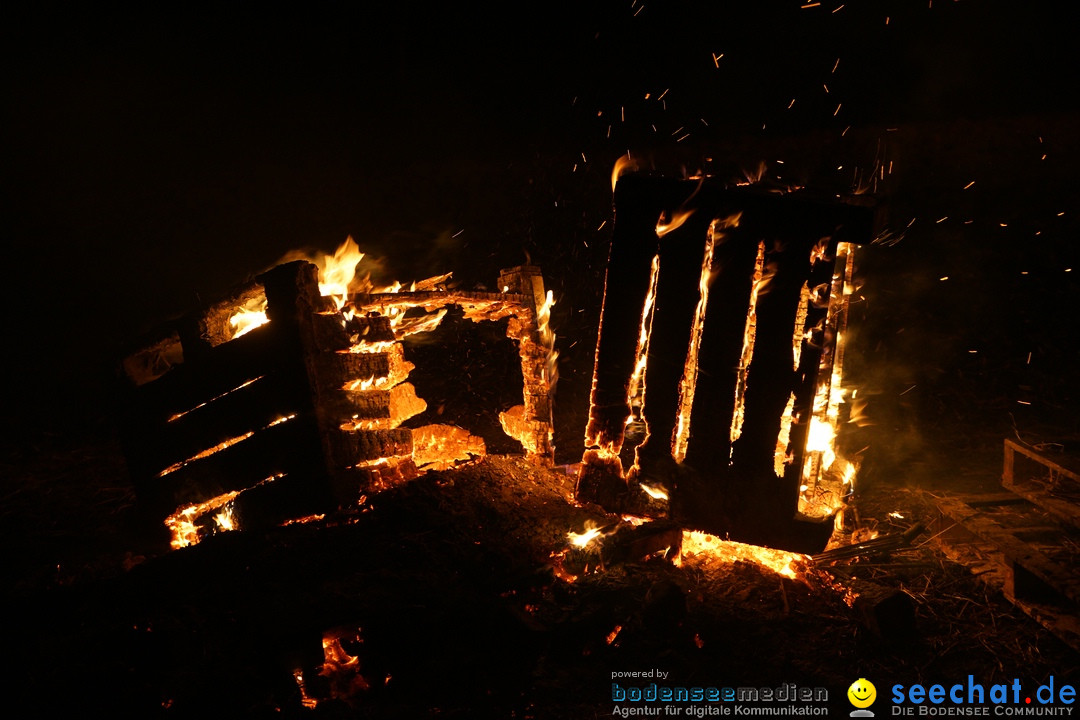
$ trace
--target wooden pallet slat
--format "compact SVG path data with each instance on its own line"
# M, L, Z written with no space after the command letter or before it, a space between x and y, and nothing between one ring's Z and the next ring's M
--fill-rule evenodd
M1063 546L1073 538L1072 527L1045 523L1045 515L1037 506L1012 492L985 495L943 497L935 501L949 525L939 533L939 540L954 552L965 552L981 559L982 566L970 568L988 582L997 579L1006 598L1075 649L1080 650L1080 578L1072 562L1049 556L1042 548Z
M1063 498L1060 493L1055 494L1054 484L1063 480L1073 486L1080 495L1080 473L1075 470L1013 440L1006 438L1004 442L1004 450L1002 484L1011 491L1044 508L1063 521L1080 530L1080 505L1076 501ZM1031 477L1024 477L1020 468L1024 467L1037 468L1047 477L1048 482L1042 483Z

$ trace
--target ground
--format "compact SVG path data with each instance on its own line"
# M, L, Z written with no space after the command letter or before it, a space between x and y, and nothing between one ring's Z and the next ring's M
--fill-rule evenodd
M859 676L877 683L879 695L894 684L964 681L969 674L982 683L1080 683L1077 654L961 566L950 561L925 532L907 549L836 564L801 567L794 580L752 563L688 555L678 567L661 558L615 565L568 581L554 576L552 554L567 548L566 532L617 520L570 502L573 480L566 468L544 469L513 457L491 457L479 464L426 477L372 498L363 511L258 534L224 533L177 552L150 545L135 532L134 498L124 479L124 463L107 425L81 432L81 443L61 436L5 457L5 470L23 480L4 502L6 633L17 668L7 673L15 703L42 713L58 710L112 709L164 717L194 714L304 717L607 717L612 711L612 673L662 669L677 686L826 687L834 712L848 712L845 690ZM858 526L884 535L938 520L933 494L914 478L907 488L875 483L858 499ZM853 579L904 592L914 607L915 631L883 639L870 630L849 603ZM324 658L320 640L330 632L360 664L317 676ZM309 697L322 700L315 709L304 707L294 671L301 671Z

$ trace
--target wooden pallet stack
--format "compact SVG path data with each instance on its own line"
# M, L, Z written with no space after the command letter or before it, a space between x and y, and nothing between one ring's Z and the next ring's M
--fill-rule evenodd
M457 304L472 321L509 319L507 334L519 347L525 384L517 429L527 454L542 462L551 460L551 418L543 365L551 349L543 340L533 292L473 293L438 289L350 296L347 315L319 291L316 265L301 261L276 266L224 300L158 329L154 337L120 363L127 387L121 428L129 467L144 517L172 527L174 546L188 544L222 529L265 527L336 508L353 506L364 496L416 477L421 471L484 455L484 442L463 428L441 425L407 428L401 424L427 407L407 379L414 365L406 360L401 337L422 324L404 330L394 324L409 310L437 325L439 309ZM256 305L265 297L266 323L238 336L229 321L239 309ZM537 268L504 270L506 284L542 284Z

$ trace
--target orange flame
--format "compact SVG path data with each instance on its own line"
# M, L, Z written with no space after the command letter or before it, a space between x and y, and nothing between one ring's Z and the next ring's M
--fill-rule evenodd
M619 179L622 175L637 171L639 167L636 161L628 155L624 156L620 156L614 165L611 177L611 184L613 193Z
M694 210L681 210L677 211L668 219L666 213L662 214L658 220L655 230L658 237L661 238L681 227L692 215L693 215Z

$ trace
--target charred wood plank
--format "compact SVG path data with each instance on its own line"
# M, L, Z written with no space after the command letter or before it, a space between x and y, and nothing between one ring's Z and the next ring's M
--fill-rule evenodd
M532 307L532 296L515 292L495 293L463 291L439 291L430 290L413 292L351 294L348 302L362 310L375 310L382 312L389 308L402 308L421 307L428 311L451 305L459 305L467 310L471 309L482 312L499 312L510 311L515 312Z
M354 506L363 500L364 496L374 494L397 486L416 478L420 473L411 457L396 457L361 467L351 467L335 473L332 482L332 490L338 505L342 507Z
M342 429L372 430L377 429L393 429L406 420L426 410L428 404L417 396L413 384L405 382L386 390L340 391L336 402L332 401L322 410L340 418Z
M320 353L316 359L315 369L318 383L327 391L344 389L350 385L362 386L366 384L386 389L402 382L413 368L413 364L404 359L402 345L396 344L391 346L384 352L371 353L351 352L334 352Z
M264 530L281 525L290 520L320 513L333 506L329 493L329 489L318 476L312 476L309 469L300 468L292 471L269 482L262 483L240 493L233 502L233 510L239 530Z
M856 596L853 605L860 622L878 639L890 643L912 643L917 636L914 604L910 595L901 590L860 579L853 579L850 588Z
M373 316L356 316L345 322L344 329L348 336L351 344L395 342L395 336L390 317L379 315Z
M628 177L620 180L615 189L616 218L605 277L604 296L595 356L594 373L585 443L586 448L602 448L616 455L623 444L625 424L631 412L627 395L637 359L637 348L641 316L651 284L653 259L660 249L656 228L661 212L680 203L673 200L671 184L642 177Z
M411 455L413 448L411 430L406 428L363 430L348 432L339 430L328 433L332 467L341 469L386 458L392 458Z
M319 466L318 452L312 453L311 448L318 449L318 437L314 421L310 418L296 418L291 421L279 424L251 434L218 451L200 458L192 458L185 464L167 473L144 478L136 485L140 503L148 513L162 517L183 506L200 503L228 492L247 489L275 475Z
M247 382L294 365L300 350L287 336L271 325L265 325L218 347L196 362L186 362L175 367L153 382L140 386L131 396L131 405L142 422L163 423L174 415L188 411L207 401L230 392Z
M1059 519L1075 528L1080 528L1080 505L1067 499L1068 495L1080 491L1080 472L1065 465L1067 458L1054 459L1007 438L1004 441L1004 451L1002 484L1007 489L1042 507Z
M701 295L701 284L709 227L714 218L702 213L696 213L680 227L665 235L660 241L659 266L648 355L643 382L648 389L643 409L644 420L649 429L647 439L637 449L637 463L640 468L640 477L646 480L653 476L670 477L673 448L684 392L693 392L691 385L683 387L696 311Z
M692 467L709 468L726 468L730 460L732 417L735 409L738 374L743 348L748 306L752 288L758 244L746 237L740 228L732 228L724 232L730 238L714 245L713 271L714 275L704 318L699 357L695 399L690 416L690 437L685 461ZM723 208L729 216L737 211L733 208Z
M136 387L152 382L184 362L184 355L179 335L174 325L168 325L159 329L158 334L151 339L146 340L141 347L124 356L121 362L121 374Z
M303 410L305 398L293 378L283 379L280 374L261 377L233 391L213 399L184 413L172 417L150 438L140 452L148 468L156 473L175 463L188 459L231 438L268 427L273 423Z

